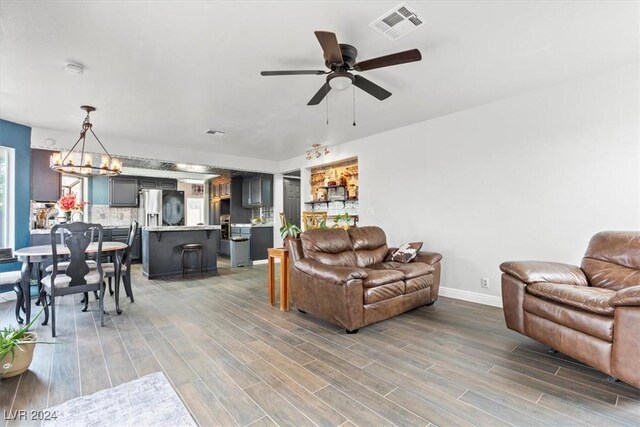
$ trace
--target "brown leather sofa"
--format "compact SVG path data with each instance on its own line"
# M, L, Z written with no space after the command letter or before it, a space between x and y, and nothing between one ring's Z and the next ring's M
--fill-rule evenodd
M502 294L504 315L508 328L528 336L605 373L640 388L640 232L609 232L600 232L592 237L580 267L559 263L526 261L522 262L506 262L500 265L502 272Z
M416 258L408 263L390 261L391 249L387 246L385 233L381 228L369 226L345 229L317 229L305 231L298 240L288 240L291 263L290 274L290 288L295 307L300 311L345 328L349 334L356 332L360 327L386 319L420 306L434 303L438 297L442 255L429 252L419 252Z

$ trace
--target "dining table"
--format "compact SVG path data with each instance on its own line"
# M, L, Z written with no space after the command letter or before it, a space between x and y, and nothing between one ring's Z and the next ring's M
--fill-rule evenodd
M21 280L22 296L17 299L16 304L21 307L25 314L27 325L31 320L31 294L30 290L31 282L31 275L35 268L37 276L38 285L41 279L41 263L52 260L53 256L52 245L38 245L25 247L15 250L14 254L18 261L22 262L21 275ZM111 256L115 267L116 292L115 294L116 310L120 315L119 299L120 265L123 252L129 246L125 243L121 242L102 242L102 254ZM56 245L56 251L58 256L70 255L69 249L63 245ZM98 250L98 243L90 243L85 252L87 254L95 254ZM16 310L16 319L18 323L23 323L23 319L20 316L20 310Z

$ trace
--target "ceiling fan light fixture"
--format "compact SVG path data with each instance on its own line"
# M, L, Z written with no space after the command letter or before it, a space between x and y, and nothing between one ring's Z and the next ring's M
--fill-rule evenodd
M335 73L329 76L328 77L328 83L331 88L335 90L341 91L345 90L350 87L354 80L354 77L348 73L344 72L342 73Z

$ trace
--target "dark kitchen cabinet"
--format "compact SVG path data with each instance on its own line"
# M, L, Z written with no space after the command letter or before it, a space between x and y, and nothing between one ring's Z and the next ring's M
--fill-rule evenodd
M219 244L219 251L220 255L226 256L229 257L230 255L230 240L228 239L220 239Z
M35 149L31 151L31 199L39 202L56 201L60 198L61 192L61 173L55 171L50 168L50 157L53 151Z
M124 177L120 176L118 177L111 177L109 180L109 207L138 207L138 179L135 177Z
M103 239L106 241L110 241L119 242L127 244L128 240L129 228L123 228L114 228L110 230L103 230L105 231L109 231L109 237L106 236L103 231ZM131 258L132 262L136 263L141 262L142 258L141 237L141 230L139 227L135 236L134 241L131 247Z
M149 189L172 190L177 190L177 180L173 179L168 179L148 177L144 177L138 179L139 185L139 189Z
M231 183L228 181L220 185L220 197L230 197L231 195Z
M162 190L177 190L177 180L171 179L158 179L158 188Z
M154 178L140 178L139 181L139 188L142 189L156 189L157 187L157 180Z
M274 247L273 242L273 226L259 226L257 227L252 227L251 229L250 252L251 260L255 261L258 260L266 260L268 256L267 249Z
M242 206L245 207L251 207L251 180L249 179L244 179L242 182Z
M211 197L214 198L219 198L220 196L220 192L219 190L220 188L218 184L212 182L210 185L210 189Z
M210 223L210 224L215 225L220 225L221 205L221 201L219 200L214 200L212 203L212 208L211 212L212 217Z
M230 181L213 181L210 185L210 192L212 198L231 198L231 185Z
M242 206L247 208L259 206L272 206L272 180L270 176L253 176L245 178L242 183Z

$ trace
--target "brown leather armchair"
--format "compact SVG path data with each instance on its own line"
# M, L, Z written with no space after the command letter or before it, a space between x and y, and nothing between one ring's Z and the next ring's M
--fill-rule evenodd
M290 287L294 304L298 310L345 328L348 333L356 332L360 327L386 319L422 305L431 304L437 300L440 280L441 254L429 252L419 252L416 258L408 263L390 261L391 250L387 245L385 232L380 227L359 227L348 229L317 229L305 231L298 240L288 240L291 261L290 276Z
M529 261L519 262L506 262L501 264L503 309L507 327L530 337L605 373L640 388L640 232L619 232L609 231L599 233L592 237L580 267L558 263Z

